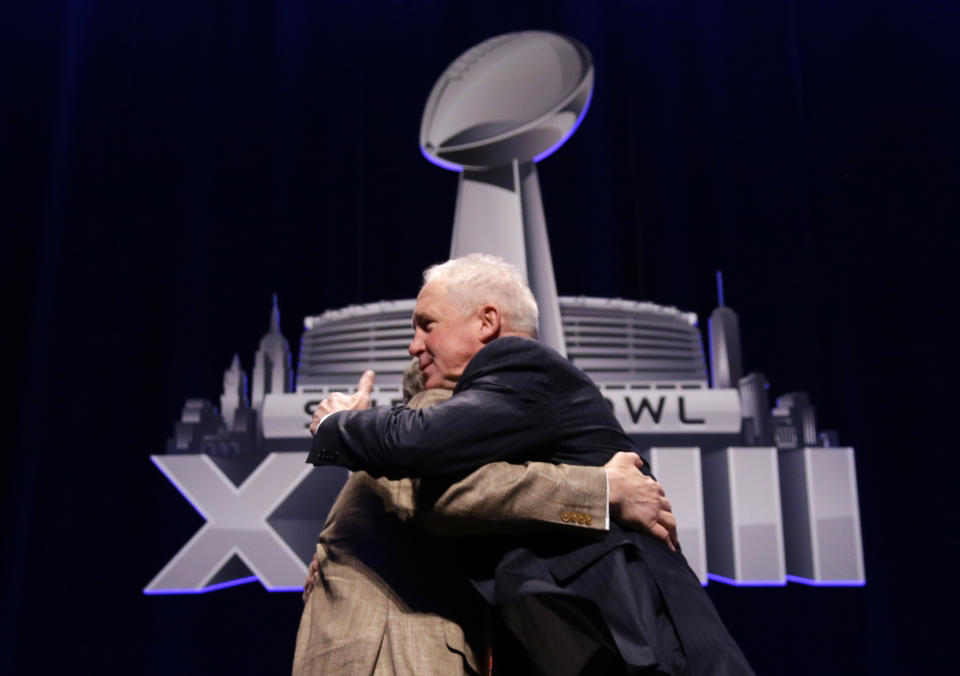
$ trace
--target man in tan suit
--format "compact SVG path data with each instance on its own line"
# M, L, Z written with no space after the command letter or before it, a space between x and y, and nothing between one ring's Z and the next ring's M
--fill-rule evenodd
M352 473L328 516L304 594L306 602L297 639L293 674L484 674L489 658L477 659L485 652L475 643L483 634L483 611L477 596L450 558L437 534L460 535L481 532L517 532L532 526L593 531L601 535L607 530L608 501L619 522L658 532L666 539L675 538L675 522L659 484L640 473L635 464L636 454L619 454L604 468L531 463L521 466L499 462L486 465L423 505L418 505L415 481L374 479L364 472ZM417 395L410 403L414 409L449 397L449 390L434 389ZM373 377L365 373L353 403L364 409ZM417 523L406 523L416 514Z

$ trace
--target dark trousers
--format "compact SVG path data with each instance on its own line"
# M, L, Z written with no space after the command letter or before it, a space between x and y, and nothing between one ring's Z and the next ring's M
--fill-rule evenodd
M562 594L531 594L520 596L498 606L498 617L494 627L493 676L512 676L522 674L542 674L546 676L616 675L685 676L689 674L686 659L674 625L658 587L649 573L633 577L635 598L639 601L634 607L642 608L640 617L614 618L612 623L602 616L596 604L581 597ZM611 631L615 631L643 644L635 654L641 656L642 665L628 664L621 655ZM585 579L578 583L596 588L605 581ZM642 562L634 561L639 569L646 569ZM589 568L584 574L591 575Z

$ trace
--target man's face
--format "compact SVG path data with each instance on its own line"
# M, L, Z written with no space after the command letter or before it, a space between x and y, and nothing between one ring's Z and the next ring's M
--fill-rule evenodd
M435 281L425 285L419 293L413 316L415 335L409 347L410 354L418 358L420 368L424 375L427 388L443 387L453 389L470 359L485 345L480 338L481 320L476 312L465 317L447 298L443 282Z

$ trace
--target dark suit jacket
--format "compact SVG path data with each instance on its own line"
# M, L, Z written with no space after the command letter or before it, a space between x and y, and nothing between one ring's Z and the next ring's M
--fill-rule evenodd
M534 460L583 465L602 465L618 450L636 450L592 381L560 355L532 340L507 336L493 341L477 353L466 367L450 401L417 412L403 406L337 413L324 423L315 437L309 460L315 464L334 464L392 478L416 476L441 486L495 459L522 462ZM680 638L691 674L749 674L753 673L681 554L670 551L662 541L650 535L621 530L614 523L603 540L575 543L546 534L542 537L490 540L473 549L465 560L480 592L491 602L504 604L533 595L551 595L589 601L596 604L624 661L639 668L660 665L670 673L673 661L651 625L661 620L657 604L662 602Z

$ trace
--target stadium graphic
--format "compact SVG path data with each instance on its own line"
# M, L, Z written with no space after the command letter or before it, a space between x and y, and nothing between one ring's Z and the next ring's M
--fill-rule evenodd
M495 254L518 266L527 276L541 310L540 338L595 380L626 432L632 436L670 497L684 554L699 579L737 585L863 585L865 581L853 448L840 446L837 432L817 429L814 405L804 392L785 393L770 403L769 384L762 373L744 373L737 313L725 304L718 272L719 305L711 314L704 334L694 313L637 300L558 296L535 164L555 151L572 135L588 110L595 76L589 51L574 39L547 32L531 31L494 37L468 50L444 71L427 100L420 135L421 152L429 161L460 174L450 257L476 252ZM351 392L365 369L377 371L372 405L400 404L402 374L410 362L412 299L383 301L332 309L306 318L294 370L289 342L280 333L278 298L274 297L267 330L255 354L250 381L236 355L225 372L219 406L206 399L188 399L164 454L150 458L207 521L143 590L146 594L197 593L257 580L271 591L300 590L322 521L348 474L344 469L306 465L311 438L308 428L315 407L331 392Z

